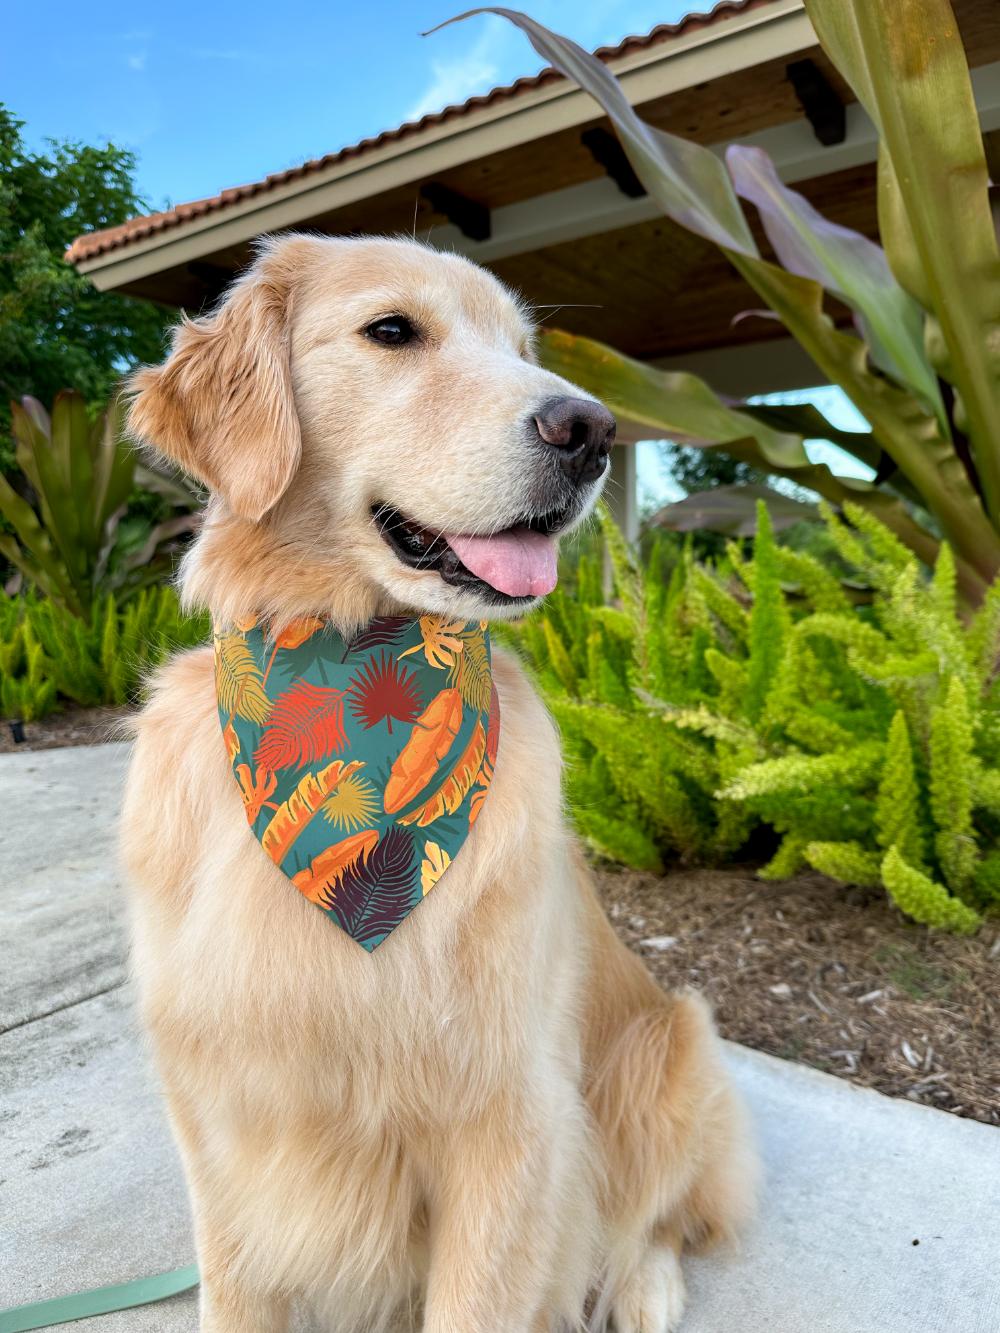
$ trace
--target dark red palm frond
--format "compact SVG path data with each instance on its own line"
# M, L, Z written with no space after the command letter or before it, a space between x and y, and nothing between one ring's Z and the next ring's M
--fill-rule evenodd
M348 867L330 897L329 909L343 929L370 951L400 923L422 896L412 834L393 826L386 832L367 857Z
M377 662L373 656L353 679L347 693L352 715L368 730L385 720L391 734L393 720L408 723L412 722L419 716L423 705L416 675L383 649Z
M347 743L344 728L344 692L300 681L278 698L271 709L268 722L254 756L255 763L273 770L290 767L299 767L345 749Z
M395 642L413 622L406 617L376 617L350 644L350 651L355 652L362 652L374 647Z

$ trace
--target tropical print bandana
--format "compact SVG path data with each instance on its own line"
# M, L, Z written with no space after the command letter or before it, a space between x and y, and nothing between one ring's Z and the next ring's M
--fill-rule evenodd
M217 700L223 735L251 829L264 850L298 890L369 952L378 946L422 900L452 864L480 812L492 778L499 738L500 719L486 623L425 618L379 618L348 642L321 619L298 620L273 637L254 620L216 630L214 638Z

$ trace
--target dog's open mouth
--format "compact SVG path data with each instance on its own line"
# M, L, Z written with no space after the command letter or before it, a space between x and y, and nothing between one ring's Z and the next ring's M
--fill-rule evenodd
M412 568L438 573L444 581L455 586L475 588L497 601L529 600L550 593L557 583L557 550L555 536L568 522L570 507L529 518L501 531L487 535L434 532L389 506L372 505L372 516L383 538L402 562Z

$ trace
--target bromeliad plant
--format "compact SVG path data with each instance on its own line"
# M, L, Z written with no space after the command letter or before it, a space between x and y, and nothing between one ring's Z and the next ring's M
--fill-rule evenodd
M824 51L852 87L879 132L879 219L884 250L859 233L826 221L803 196L783 185L768 154L752 146L730 145L725 157L641 121L603 63L516 10L492 9L520 27L543 57L597 100L610 119L640 181L668 218L718 247L831 382L841 386L870 424L870 433L836 432L814 408L731 407L694 375L665 373L626 358L596 342L553 331L541 341L545 364L595 393L641 429L717 449L814 491L839 507L848 501L879 517L924 563L933 563L940 535L952 546L961 596L976 604L1000 569L1000 252L988 197L989 177L969 74L950 0L804 0ZM876 483L868 485L808 461L804 439L827 437L876 470ZM763 258L740 201L754 206L778 260ZM831 295L853 312L855 331L838 328L823 307Z
M183 613L173 587L142 589L122 607L110 593L94 603L86 617L75 615L59 603L33 595L0 598L0 716L30 722L52 712L62 700L86 707L134 703L141 691L144 674L173 651L206 641L209 636L208 616Z
M11 408L17 461L34 504L0 476L0 515L6 518L14 533L0 533L0 552L32 586L73 614L86 619L96 602L112 591L121 602L169 573L169 544L197 521L191 512L182 512L157 524L122 522L138 474L135 457L123 434L124 405L116 399L93 421L81 396L68 390L56 396L51 417L37 400L28 397ZM188 511L196 505L196 498L167 477L141 469L143 484L164 494Z
M942 544L932 579L891 532L860 507L848 509L855 532L827 510L824 516L839 555L871 585L872 605L857 609L842 584L815 558L775 543L766 507L760 502L754 554L747 560L734 543L716 570L683 557L665 580L662 547L638 570L610 519L603 524L615 568L616 605L604 605L597 561L584 562L573 597L557 594L515 631L561 729L567 756L567 793L578 827L595 849L628 864L659 871L668 857L715 861L732 855L763 825L781 835L777 851L761 874L782 879L809 865L848 884L882 885L904 913L926 924L958 930L975 929L982 910L1000 902L1000 695L996 672L1000 630L1000 582L994 584L971 622L959 613L953 556Z

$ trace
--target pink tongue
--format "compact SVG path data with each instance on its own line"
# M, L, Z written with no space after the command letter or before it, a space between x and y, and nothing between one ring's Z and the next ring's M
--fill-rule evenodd
M509 529L493 536L456 535L442 534L468 570L507 596L540 596L551 592L557 584L557 553L553 537L525 528Z

